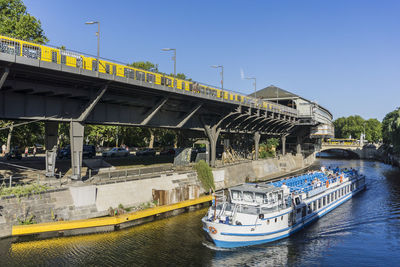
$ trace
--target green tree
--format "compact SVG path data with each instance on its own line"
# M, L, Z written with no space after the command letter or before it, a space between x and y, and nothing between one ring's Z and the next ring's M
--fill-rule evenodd
M371 142L377 143L382 140L382 124L379 120L375 119L370 119L366 121L365 122L365 128L366 140L370 141Z
M400 108L397 108L397 109L387 114L386 115L383 120L382 125L382 131L383 141L384 143L389 145L393 145L394 150L396 153L400 153Z
M129 66L145 70L154 70L158 71L156 65L148 61L144 62L145 61L137 61L139 62L134 62L127 65Z
M0 33L8 36L22 39L39 43L44 43L49 42L47 38L44 34L44 32L41 26L41 21L32 16L28 13L26 7L21 0L0 0Z

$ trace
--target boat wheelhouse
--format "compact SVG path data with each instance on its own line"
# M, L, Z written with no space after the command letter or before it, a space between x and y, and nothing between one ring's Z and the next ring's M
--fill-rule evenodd
M202 220L207 237L219 247L237 247L265 243L284 238L301 229L308 224L329 212L365 188L365 177L354 170L324 170L309 173L271 183L245 184L228 189L228 197L223 194L216 195L213 205L209 209L206 216Z

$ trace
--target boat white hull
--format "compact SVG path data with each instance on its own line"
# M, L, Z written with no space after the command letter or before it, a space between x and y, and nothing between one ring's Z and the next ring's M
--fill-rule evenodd
M225 248L229 248L246 246L266 243L275 241L286 237L298 231L342 204L353 197L352 196L365 189L365 183L357 189L346 194L322 208L305 216L289 227L289 214L292 210L292 208L284 210L272 217L258 220L257 219L255 224L245 225L233 225L207 220L207 216L202 218L203 225L203 229L216 246ZM270 220L269 224L266 222Z

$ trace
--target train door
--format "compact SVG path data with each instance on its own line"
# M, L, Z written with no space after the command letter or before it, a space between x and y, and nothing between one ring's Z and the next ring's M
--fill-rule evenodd
M58 63L58 51L53 49L51 51L51 62L56 63Z

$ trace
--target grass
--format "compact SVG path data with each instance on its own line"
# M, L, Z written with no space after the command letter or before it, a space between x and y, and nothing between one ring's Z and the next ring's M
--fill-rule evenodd
M13 195L19 198L30 195L31 194L40 194L43 192L47 191L50 187L44 185L36 184L23 185L19 185L12 187L11 188L7 187L6 188L4 184L0 186L0 197Z

